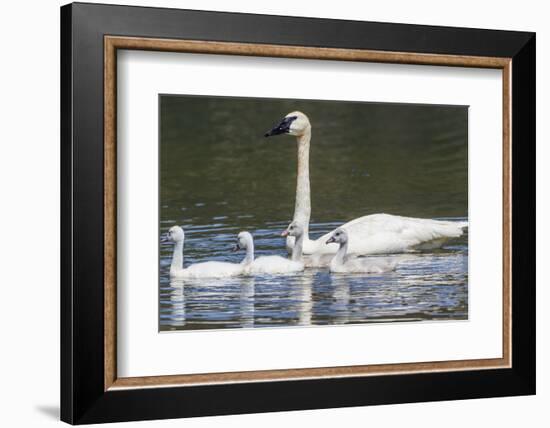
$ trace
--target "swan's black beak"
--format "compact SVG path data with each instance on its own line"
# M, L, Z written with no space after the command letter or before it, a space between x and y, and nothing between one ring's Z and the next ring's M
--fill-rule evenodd
M241 249L239 244L236 244L232 249L233 252L239 251Z
M335 238L334 237L330 237L326 242L326 244L334 243L335 242Z
M272 128L272 129L264 134L264 137L268 137L276 135L285 134L290 132L290 127L293 121L296 120L297 116L289 116L284 118L283 119L283 120Z
M170 242L170 238L168 233L161 235L161 243L163 243Z

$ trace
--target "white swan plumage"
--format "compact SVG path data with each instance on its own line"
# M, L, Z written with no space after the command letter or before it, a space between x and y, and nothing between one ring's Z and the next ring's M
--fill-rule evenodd
M235 263L212 261L194 264L186 268L183 267L183 251L185 235L183 229L179 226L174 226L169 229L166 239L174 243L174 248L170 270L170 276L173 278L185 279L204 278L224 278L236 276L243 274L245 267L246 259L241 263Z
M341 226L347 233L349 237L349 254L366 255L407 252L425 243L431 242L440 244L448 239L460 237L463 233L462 228L467 226L467 222L442 221L438 220L405 217L386 214L372 214L355 219ZM332 231L315 240L310 240L303 245L308 247L306 253L332 254L337 251L338 245L325 243L334 231Z
M282 234L282 236L290 235L296 238L296 244L292 251L291 259L276 255L262 256L254 259L254 245L252 236L248 231L240 232L238 236L238 248L246 250L247 254L245 258L245 273L254 275L263 274L282 274L300 272L304 270L304 264L301 259L302 253L301 247L303 238L303 229L297 224L293 222L288 227Z
M340 226L346 230L349 238L349 254L363 255L405 252L425 243L442 244L446 239L460 237L468 222L449 221L404 217L386 214L373 214L357 218ZM295 136L297 141L298 161L297 181L294 220L304 225L303 254L310 255L335 254L338 249L338 245L326 242L334 231L328 233L315 240L309 238L309 225L311 214L311 201L309 171L309 156L311 136L311 125L307 116L303 112L295 111L286 115L283 120L266 133L265 137L283 134ZM286 244L289 252L293 249L295 240L292 236L288 236Z
M375 273L379 274L395 270L398 260L397 258L383 258L379 257L373 258L358 257L348 256L348 252L349 238L347 232L342 228L337 228L327 240L327 244L335 243L339 246L338 250L330 262L329 269L331 273Z

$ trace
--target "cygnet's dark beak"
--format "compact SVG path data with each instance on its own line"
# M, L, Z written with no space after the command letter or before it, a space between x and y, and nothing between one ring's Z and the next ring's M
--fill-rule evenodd
M264 134L264 137L268 137L282 134L289 133L290 129L290 127L293 121L296 120L297 116L288 116L290 117L285 117L281 122L276 125L269 131Z
M288 236L289 232L288 230L284 230L281 234L282 237L284 237Z
M170 242L170 238L169 233L166 233L161 236L161 243L163 243Z
M330 237L326 242L326 244L334 243L335 241L335 240L334 236Z
M237 243L232 249L233 252L235 252L241 249L239 244Z

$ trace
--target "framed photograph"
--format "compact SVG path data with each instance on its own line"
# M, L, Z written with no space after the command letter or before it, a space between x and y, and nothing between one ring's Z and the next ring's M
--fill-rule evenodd
M62 171L61 416L64 421L75 424L535 394L535 37L534 33L86 4L61 7L61 138Z

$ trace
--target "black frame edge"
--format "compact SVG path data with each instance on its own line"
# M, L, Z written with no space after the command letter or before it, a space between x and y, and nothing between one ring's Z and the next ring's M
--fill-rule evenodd
M73 407L74 403L73 379L73 351L72 346L73 326L72 251L72 136L73 131L72 122L72 86L73 82L72 69L73 58L72 51L72 5L61 6L60 13L61 30L60 44L61 58L60 69L61 73L60 92L60 123L61 143L60 147L61 165L61 180L60 217L61 241L60 246L61 252L60 265L61 287L60 319L61 327L60 348L61 360L60 417L63 422L74 423Z
M73 94L72 89L73 82L72 69L73 58L72 51L72 5L61 6L60 13L60 111L60 159L61 163L60 182L61 189L60 206L60 228L61 232L60 245L61 256L60 263L61 290L60 297L60 321L61 325L60 344L60 371L61 375L60 396L60 417L62 421L69 423L75 423L73 411L74 404L73 377L73 328L72 250L72 109Z
M525 390L532 394L536 394L536 34L531 33L529 38L512 60L512 233L512 357L513 367L521 377L525 385Z
M203 40L257 43L274 27L279 28L276 33L269 34L271 44L347 48L370 49L384 51L395 51L395 44L401 44L400 52L436 53L441 54L505 57L512 57L521 50L533 33L522 31L514 31L429 25L409 24L291 16L155 7L77 2L72 3L75 13L87 17L89 21L109 27L108 23L100 22L101 18L109 16L111 20L110 24L115 24L115 17L125 20L116 31L108 31L111 35L162 38L182 38L180 33L187 33L185 38L191 40ZM164 22L161 36L155 28L156 20ZM205 21L210 21L212 29L200 24ZM153 19L147 20L145 14L150 15ZM135 29L136 24L140 26L139 30Z

